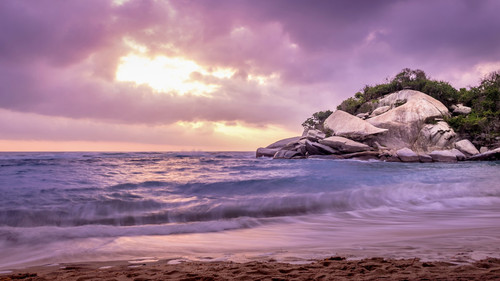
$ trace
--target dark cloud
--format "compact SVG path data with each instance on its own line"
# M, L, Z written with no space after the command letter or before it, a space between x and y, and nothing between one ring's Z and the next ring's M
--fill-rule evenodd
M109 12L109 4L105 1L77 1L73 2L61 1L56 2L43 0L39 1L0 1L0 8L0 54L0 58L5 62L11 61L16 63L25 62L31 63L34 59L45 58L55 64L64 65L79 61L94 52L105 42L110 30L108 28L109 24L107 16Z

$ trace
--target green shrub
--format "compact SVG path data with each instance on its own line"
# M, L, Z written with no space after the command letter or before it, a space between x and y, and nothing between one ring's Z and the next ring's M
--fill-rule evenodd
M364 99L358 99L350 97L342 102L337 108L338 110L342 110L351 114L355 115L358 110L363 103L364 103Z
M307 118L302 124L305 130L306 129L318 129L323 131L323 124L326 119L333 113L330 109L325 111L320 111L313 114L312 117Z

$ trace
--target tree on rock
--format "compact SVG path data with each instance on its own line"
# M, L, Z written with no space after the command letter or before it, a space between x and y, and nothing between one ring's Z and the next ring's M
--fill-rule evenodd
M320 111L313 114L312 117L307 118L302 124L305 130L306 129L317 129L323 131L323 124L326 119L333 113L330 109L325 111Z

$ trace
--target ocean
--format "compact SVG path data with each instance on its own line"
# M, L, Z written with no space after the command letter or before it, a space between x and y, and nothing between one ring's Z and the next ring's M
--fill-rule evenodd
M500 162L418 163L392 163L369 161L306 159L296 160L274 160L267 158L255 158L254 152L78 153L0 153L0 270L32 265L55 264L63 262L125 260L138 262L157 259L214 261L227 260L233 261L270 260L297 263L338 255L354 258L379 256L391 258L414 258L463 262L489 257L500 257Z

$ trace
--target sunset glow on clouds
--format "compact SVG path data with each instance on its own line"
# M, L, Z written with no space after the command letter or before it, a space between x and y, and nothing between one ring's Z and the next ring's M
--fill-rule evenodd
M500 69L500 20L497 15L500 5L498 1L237 1L135 1L112 1L96 0L74 1L27 1L7 0L0 3L0 150L252 150L282 137L301 134L300 124L315 111L335 108L342 100L352 95L366 84L378 83L406 67L422 69L433 78L450 81L455 87L474 86L485 73Z

